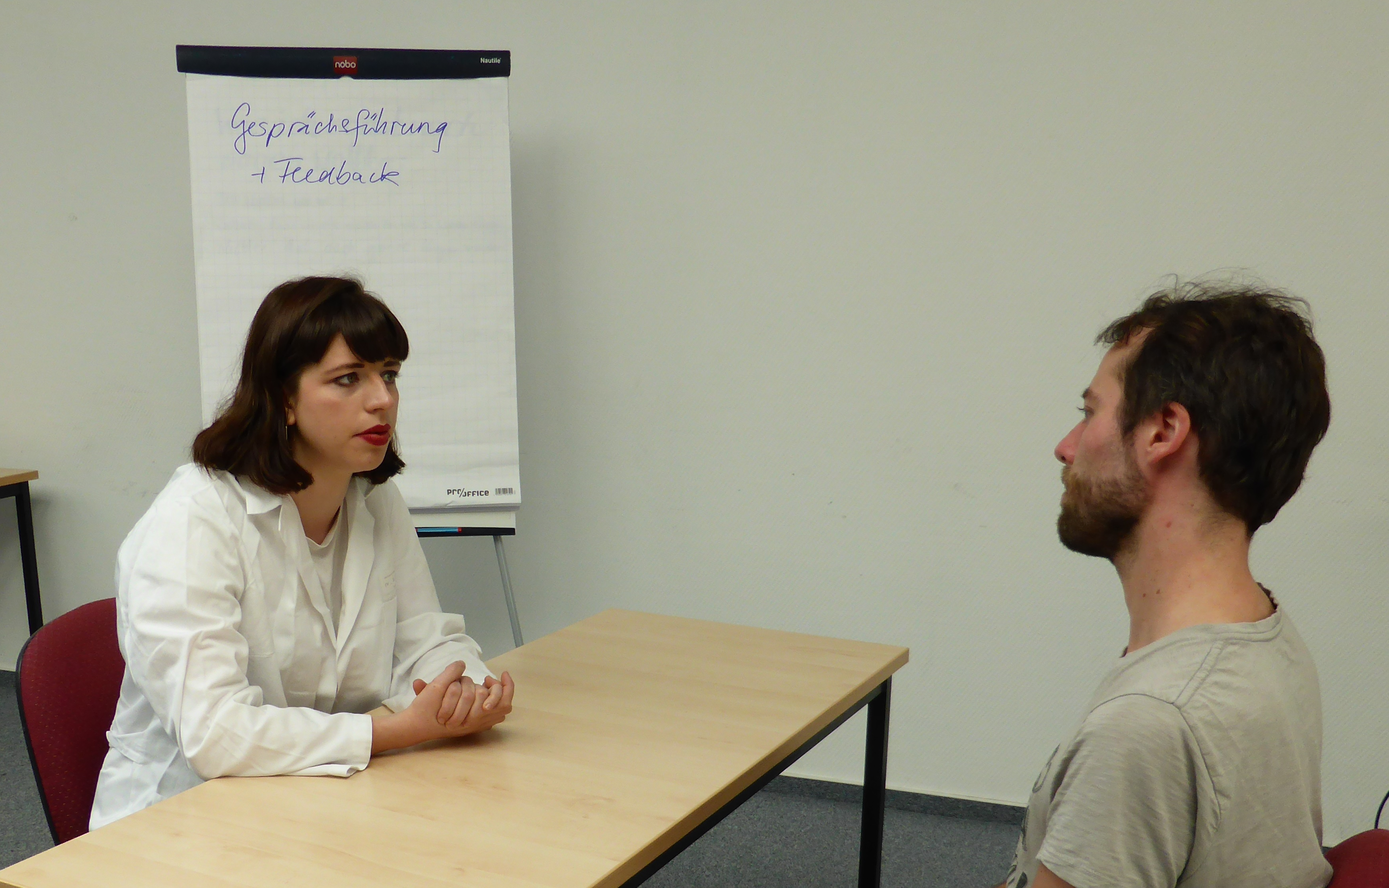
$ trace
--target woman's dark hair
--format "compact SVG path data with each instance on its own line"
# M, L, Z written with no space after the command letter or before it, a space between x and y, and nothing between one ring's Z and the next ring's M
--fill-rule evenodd
M1116 345L1141 335L1138 347L1124 368L1120 429L1128 438L1140 422L1171 402L1185 406L1199 442L1198 461L1200 476L1219 506L1243 521L1249 534L1273 519L1301 485L1310 456L1327 431L1331 415L1323 353L1313 337L1307 302L1273 290L1231 283L1187 282L1150 295L1137 311L1112 323L1096 338L1098 343Z
M286 407L304 369L320 360L340 333L356 356L366 362L407 359L409 348L407 334L393 313L354 278L308 277L277 285L263 300L250 325L237 387L212 424L197 435L192 448L194 461L203 468L224 470L245 477L275 495L301 491L311 485L314 477L293 458L293 428L286 424ZM393 438L379 467L357 474L378 485L405 467Z

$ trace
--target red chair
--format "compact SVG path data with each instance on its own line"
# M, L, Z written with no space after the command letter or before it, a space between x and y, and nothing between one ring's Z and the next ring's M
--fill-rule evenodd
M1348 838L1327 852L1326 856L1333 869L1333 876L1327 888L1389 888L1389 829L1372 829Z
M109 746L105 736L114 716L125 666L117 641L115 598L85 604L44 625L29 638L20 652L16 684L22 728L43 807L55 843L62 843L87 832L99 771Z

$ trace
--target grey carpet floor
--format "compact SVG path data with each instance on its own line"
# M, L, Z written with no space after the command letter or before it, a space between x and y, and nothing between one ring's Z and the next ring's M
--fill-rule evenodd
M775 784L760 792L667 865L645 884L654 888L821 888L857 885L860 807L851 802L820 799L793 792L779 792ZM1019 833L1017 825L888 809L885 826L882 886L893 888L912 886L975 888L997 885L1006 873Z
M0 671L0 869L52 846L52 842L34 781L22 734L15 692L14 672Z
M813 781L777 780L740 807L645 883L652 888L810 888L856 885L860 807L842 792L816 793ZM886 817L882 883L885 888L935 888L982 888L999 883L1007 870L1019 832L1017 824L889 808ZM52 846L23 742L14 690L14 673L0 671L0 869Z

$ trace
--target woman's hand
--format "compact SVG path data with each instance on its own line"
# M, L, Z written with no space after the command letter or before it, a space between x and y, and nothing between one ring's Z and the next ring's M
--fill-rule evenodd
M504 672L501 680L488 676L480 688L467 675L447 688L435 717L439 724L451 729L462 729L462 734L473 733L489 729L502 721L511 711L511 703L514 692L514 683L508 673ZM418 679L413 683L417 696L427 687L426 683Z
M433 682L414 681L416 698L406 710L373 718L373 754L414 745L429 740L462 736L487 730L500 723L511 711L515 685L508 673L503 673L500 681L489 676L480 687L465 675L462 661L450 664Z

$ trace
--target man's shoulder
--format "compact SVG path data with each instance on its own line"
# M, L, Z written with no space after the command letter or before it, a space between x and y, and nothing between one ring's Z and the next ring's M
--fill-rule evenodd
M1128 694L1145 694L1185 709L1195 697L1244 693L1279 681L1277 673L1314 667L1294 628L1280 609L1266 619L1251 623L1201 625L1184 628L1124 658L1103 681L1091 701L1091 710L1112 698Z
M1109 702L1124 697L1146 697L1180 707L1218 659L1223 645L1222 637L1218 633L1198 632L1171 636L1126 656L1107 676L1096 691L1089 708L1092 712Z
M1098 746L1113 750L1112 755L1128 755L1143 759L1156 754L1168 754L1191 747L1192 732L1184 714L1173 702L1146 693L1134 692L1115 695L1090 710L1083 721L1072 743L1071 755L1080 748Z

